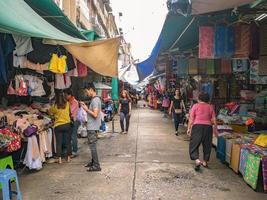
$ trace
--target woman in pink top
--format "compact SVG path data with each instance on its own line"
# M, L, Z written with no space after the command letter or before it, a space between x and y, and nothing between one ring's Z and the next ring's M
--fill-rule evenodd
M194 160L196 163L195 169L197 172L202 164L204 167L208 167L207 162L209 161L212 147L212 146L213 124L216 128L216 119L215 112L212 105L209 104L209 95L206 93L200 93L199 96L198 100L199 99L197 104L193 105L193 106L190 113L190 117L189 121L187 134L191 137L189 148L190 156L191 160ZM199 155L199 147L201 143L203 147L204 160L200 162Z

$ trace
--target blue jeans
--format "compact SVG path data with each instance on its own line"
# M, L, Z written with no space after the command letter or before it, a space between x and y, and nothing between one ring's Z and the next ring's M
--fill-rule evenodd
M128 131L130 122L130 117L129 113L125 113L121 112L120 115L120 122L121 130L124 131L125 130L124 121L125 119L126 123L126 131Z
M79 125L79 122L78 121L74 121L72 127L71 142L72 148L72 152L77 153L78 151L78 144L77 133Z

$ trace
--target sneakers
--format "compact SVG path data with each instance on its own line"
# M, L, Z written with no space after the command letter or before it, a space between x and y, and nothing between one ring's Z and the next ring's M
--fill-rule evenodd
M89 172L97 172L101 171L101 170L100 166L90 166L92 167L88 167L87 170Z
M71 158L74 158L78 156L78 153L76 152L72 152Z

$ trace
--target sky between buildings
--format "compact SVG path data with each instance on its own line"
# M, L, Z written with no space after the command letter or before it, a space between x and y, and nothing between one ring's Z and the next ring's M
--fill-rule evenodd
M124 36L127 42L131 42L132 48L131 48L134 59L138 59L142 61L148 58L158 38L166 17L167 11L166 0L111 0L111 5L113 9L113 14L115 15L118 27L123 29ZM123 17L119 17L119 12L123 13Z

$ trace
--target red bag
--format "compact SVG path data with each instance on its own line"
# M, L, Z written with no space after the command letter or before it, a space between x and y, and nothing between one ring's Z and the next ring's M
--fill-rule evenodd
M19 150L21 147L21 140L20 136L10 130L11 129L6 128L4 129L0 129L0 133L1 133L9 137L11 142L7 148L7 152L13 152Z

